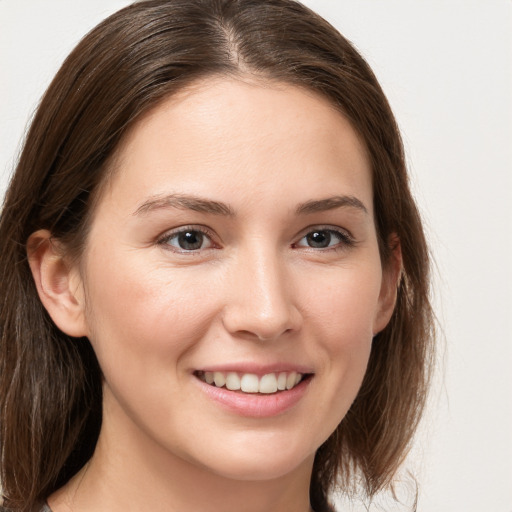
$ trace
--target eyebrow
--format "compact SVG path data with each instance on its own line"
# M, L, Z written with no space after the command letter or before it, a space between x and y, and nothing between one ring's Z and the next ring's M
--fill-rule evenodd
M158 196L151 198L138 207L133 215L142 215L154 210L172 208L191 210L203 213L226 216L234 216L234 212L230 206L224 203L191 195L171 194L170 195Z
M222 202L207 199L192 195L173 194L162 196L156 196L149 199L139 206L134 213L134 215L142 215L155 210L173 208L196 211L198 212L231 217L235 216L235 212L230 206ZM368 214L368 211L364 204L356 197L342 195L316 200L311 200L301 204L296 209L296 214L300 215L304 215L331 210L339 208L354 208Z
M298 206L296 210L296 214L311 214L313 213L327 211L339 208L355 208L367 214L368 211L364 204L357 198L353 196L341 195L343 196L333 196L328 198L308 201Z

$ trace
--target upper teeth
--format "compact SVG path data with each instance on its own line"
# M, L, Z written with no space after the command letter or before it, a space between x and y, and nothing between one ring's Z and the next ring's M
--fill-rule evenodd
M270 373L259 377L255 374L248 373L240 374L236 372L207 372L198 372L198 376L204 381L217 387L225 387L230 390L235 391L241 390L246 393L262 393L269 394L284 390L290 390L302 380L303 374L294 371L288 372Z

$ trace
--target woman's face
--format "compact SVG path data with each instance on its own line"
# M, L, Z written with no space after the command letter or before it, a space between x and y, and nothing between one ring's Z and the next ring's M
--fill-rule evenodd
M205 81L161 104L136 124L121 146L113 180L106 186L95 211L81 268L86 335L90 338L104 374L104 435L121 438L133 457L180 461L229 478L262 480L281 476L301 467L311 468L314 453L341 421L355 397L363 379L374 334L385 326L393 305L390 280L383 277L374 223L370 166L364 148L348 121L322 98L290 85L252 83L218 78Z

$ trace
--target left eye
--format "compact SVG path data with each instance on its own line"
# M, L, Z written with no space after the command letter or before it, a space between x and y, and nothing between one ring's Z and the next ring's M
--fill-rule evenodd
M167 236L163 241L166 244L181 251L195 251L209 248L213 245L211 240L208 235L199 230L187 229Z
M303 247L307 247L321 249L333 247L343 243L349 243L347 236L337 231L324 229L325 230L314 230L306 234L304 237L300 239L296 246Z

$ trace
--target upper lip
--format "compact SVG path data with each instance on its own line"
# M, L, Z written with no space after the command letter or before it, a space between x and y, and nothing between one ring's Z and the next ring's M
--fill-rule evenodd
M221 372L225 373L234 372L242 374L254 374L260 376L272 373L289 372L295 371L295 372L303 374L309 374L313 373L312 367L300 364L288 363L259 364L251 362L240 362L238 363L229 363L209 365L200 367L193 370L196 372L200 371L205 372Z

